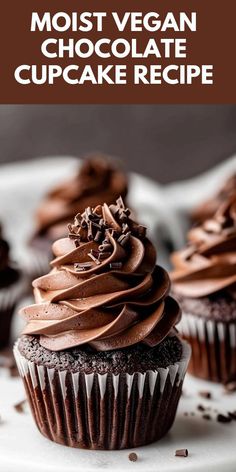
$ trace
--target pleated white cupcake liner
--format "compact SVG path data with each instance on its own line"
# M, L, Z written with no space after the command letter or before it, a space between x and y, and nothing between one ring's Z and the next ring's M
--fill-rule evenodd
M181 321L178 325L178 329L180 333L192 345L192 356L189 368L190 372L194 375L205 379L224 383L232 380L236 380L236 321L226 322L210 319L186 313L183 313Z
M161 438L169 429L173 423L190 355L190 346L184 342L181 360L166 368L159 368L154 371L150 370L144 373L136 373L132 374L122 373L117 375L109 373L103 375L95 373L87 374L80 372L60 371L30 362L20 354L17 342L14 349L14 353L19 372L24 382L27 394L36 423L40 431L51 440L70 446L94 449L118 449L141 446Z

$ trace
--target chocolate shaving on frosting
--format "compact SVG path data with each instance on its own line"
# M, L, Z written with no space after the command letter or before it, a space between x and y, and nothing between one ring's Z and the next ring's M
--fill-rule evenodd
M86 344L100 351L127 347L142 342L150 346L157 346L168 334L172 334L174 325L179 321L180 312L178 304L168 295L170 286L169 276L164 269L156 265L156 251L146 236L146 228L133 221L121 198L119 198L116 205L99 205L95 209L87 208L84 213L76 215L74 222L69 228L69 237L57 241L52 245L55 258L51 263L52 271L48 274L33 281L36 304L22 309L21 312L27 322L24 334L39 335L41 345L51 350L60 350ZM97 239L97 227L99 231L99 243Z
M206 221L200 226L194 228L188 233L189 247L179 252L174 253L172 257L174 268L172 275L175 293L184 296L196 298L210 295L224 289L232 290L236 283L236 195L220 206L220 207L212 219Z

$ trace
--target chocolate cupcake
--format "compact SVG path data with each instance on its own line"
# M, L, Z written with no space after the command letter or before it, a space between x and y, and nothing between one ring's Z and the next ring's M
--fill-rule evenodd
M218 209L221 204L225 202L225 200L231 197L236 196L236 174L230 177L224 184L218 193L211 198L201 204L191 212L191 219L192 223L196 224L200 224L208 219L212 218Z
M34 236L30 242L30 246L33 250L30 260L29 272L32 278L47 272L49 267L49 262L52 256L51 250L51 246L54 241L67 235L67 224L72 222L75 214L82 211L89 206L94 207L105 202L109 205L121 195L125 200L128 186L127 178L115 160L100 154L90 156L84 160L77 174L72 178L54 188L46 197L36 212L36 230Z
M190 347L180 339L174 327L180 317L180 310L176 301L168 295L170 286L169 278L165 270L156 265L156 251L146 236L146 229L130 219L130 212L119 197L116 205L105 204L94 209L88 207L83 214L78 214L69 229L69 237L57 241L52 245L55 258L51 263L52 272L34 281L35 304L20 311L27 323L23 335L16 344L14 351L20 374L23 380L36 424L43 435L54 441L68 446L93 449L119 449L140 446L160 439L170 428L174 419L190 354Z
M18 268L10 261L9 254L9 246L8 242L3 239L1 225L0 227L0 349L4 348L9 344L11 328L11 324L13 315L17 302L18 302L23 291L22 277Z
M181 305L183 312L182 318L178 327L184 338L188 340L192 347L192 356L189 367L189 372L198 377L208 380L225 383L236 380L236 197L232 197L220 207L212 219L205 222L200 226L193 229L188 233L189 246L184 250L174 254L172 259L175 269L172 274L173 290Z

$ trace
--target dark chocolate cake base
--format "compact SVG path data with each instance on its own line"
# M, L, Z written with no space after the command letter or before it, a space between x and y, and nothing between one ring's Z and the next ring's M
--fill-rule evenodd
M95 373L100 374L104 374L111 373L117 375L121 373L125 373L132 374L136 372L144 373L148 370L154 370L157 368L165 368L179 361L182 355L182 342L175 336L171 337L167 337L164 341L153 348L141 343L127 348L108 351L97 351L87 345L62 351L50 351L40 345L38 337L29 335L20 337L19 346L19 351L27 360L36 364L62 371L66 370L73 373L80 372L87 374Z
M226 290L218 292L207 297L195 298L191 298L180 296L173 291L173 296L178 300L184 313L189 313L205 320L210 320L218 322L229 323L236 320L236 288L230 292L231 291Z
M126 367L131 373L125 372L125 361L118 363L116 356L119 351L114 351L110 353L98 353L95 361L96 354L84 349L79 354L71 353L51 353L42 352L36 355L36 348L37 338L29 337L24 337L15 348L15 355L20 374L23 379L27 395L37 427L43 435L55 442L72 447L94 449L118 449L138 447L155 441L164 436L170 428L174 420L178 403L181 393L183 380L189 358L189 349L176 338L168 338L163 345L164 355L159 360L161 367L152 368L154 360L150 354L149 364L144 372L144 358L151 349L138 346L134 348L120 351L131 361ZM178 347L174 366L165 366L167 353L172 356L175 350L169 347ZM134 371L138 362L142 372ZM89 356L93 360L91 364L88 363ZM141 350L146 351L143 358ZM33 352L28 348L33 345ZM162 351L160 343L159 354ZM99 360L100 354L103 359Z

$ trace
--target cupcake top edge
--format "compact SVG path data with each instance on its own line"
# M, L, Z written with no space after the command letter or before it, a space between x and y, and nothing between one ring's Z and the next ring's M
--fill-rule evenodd
M36 304L20 310L27 323L24 334L37 335L42 346L50 350L57 351L87 344L98 351L106 351L123 348L140 343L156 347L168 334L175 334L174 326L180 319L180 309L176 301L169 296L170 282L167 272L156 264L156 250L146 235L146 228L133 220L129 209L125 205L120 196L115 204L109 205L105 203L94 208L87 207L84 212L76 215L74 223L68 225L69 233L68 237L56 241L53 245L54 259L51 263L52 269L50 273L33 281Z
M184 249L173 254L172 259L174 267L171 277L175 293L190 298L197 298L211 295L224 290L234 292L236 285L236 195L229 198L224 202L220 206L212 218L207 220L200 225L195 227L190 230L187 236L188 240L188 246Z

